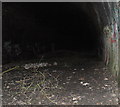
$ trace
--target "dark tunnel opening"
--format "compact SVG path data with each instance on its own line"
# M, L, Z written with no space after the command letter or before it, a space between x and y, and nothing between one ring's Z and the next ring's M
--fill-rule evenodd
M3 8L3 59L3 63L6 59L11 61L13 60L38 58L38 56L48 53L56 52L60 50L73 51L74 51L85 54L85 53L90 54L92 53L95 57L99 56L101 52L101 49L100 51L102 45L100 41L100 35L96 26L92 18L81 9L81 7L78 8L74 3L8 3L4 3ZM83 3L78 3L81 4Z
M2 5L2 48L2 67L0 64L0 69L2 70L1 74L3 94L1 96L3 99L3 104L6 105L73 105L117 105L118 103L117 83L114 77L118 71L117 67L118 63L118 39L112 37L118 37L117 33L119 32L113 30L117 29L117 23L111 22L116 18L115 13L117 8L112 7L113 3L109 3L71 2L26 2L12 3L4 2ZM114 69L112 74L112 69Z

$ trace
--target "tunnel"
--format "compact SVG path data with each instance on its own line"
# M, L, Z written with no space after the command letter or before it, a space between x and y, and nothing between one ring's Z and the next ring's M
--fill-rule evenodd
M6 91L3 91L4 99L3 104L48 104L69 105L73 104L90 105L116 105L119 103L118 92L119 70L119 58L120 60L119 47L120 42L119 35L119 12L120 10L119 3L115 2L63 2L26 2L16 3L18 2L8 3L7 2L2 4L2 31L3 35L2 40L2 45L3 81L3 89ZM10 96L7 92L10 88L15 90L15 93L17 90L22 91L18 94L26 101L21 100L19 101L17 96L8 100L6 96ZM14 82L13 85L8 86L10 81ZM32 96L30 100L28 96ZM13 103L14 98L17 98Z
M14 3L10 3L9 5L5 4L6 8L10 8L12 13L8 12L7 14L7 9L4 17L2 21L7 20L7 22L2 24L7 29L4 29L3 34L3 41L12 42L9 44L16 44L16 47L21 49L15 49L14 50L15 46L13 46L13 50L17 52L8 53L8 54L12 54L7 56L7 60L9 58L8 57L13 60L18 59L19 59L19 57L23 58L23 57L28 59L32 57L36 59L38 55L54 51L64 50L75 51L82 53L86 52L87 53L93 53L97 56L98 55L100 56L102 52L101 47L102 47L101 36L99 33L98 28L96 24L92 18L82 9L82 6L78 6L78 4L81 5L86 3L77 3L77 5L74 3L43 3L39 4L35 3L31 4L32 3L24 3L26 4L21 3L16 6L16 4ZM17 11L15 13L19 15L15 15L13 11ZM21 20L18 18L22 17L22 19ZM9 37L6 35L10 34ZM8 44L4 44L3 46L7 45ZM9 15L8 17L6 16Z

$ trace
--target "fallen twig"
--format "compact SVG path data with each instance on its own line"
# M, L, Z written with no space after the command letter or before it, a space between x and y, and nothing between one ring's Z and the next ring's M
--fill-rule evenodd
M2 75L6 73L15 69L19 67L20 66L16 66L14 67L4 71L1 73L0 74L1 75Z

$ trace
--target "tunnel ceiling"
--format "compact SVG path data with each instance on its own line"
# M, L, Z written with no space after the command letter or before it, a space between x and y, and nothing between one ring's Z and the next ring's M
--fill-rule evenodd
M23 35L20 33L24 33L24 35L29 35L34 34L35 35L39 35L39 37L47 39L44 37L48 35L54 36L57 36L57 38L60 37L56 35L60 35L60 36L64 33L66 36L69 35L69 38L72 33L75 36L86 33L85 30L88 32L92 31L91 28L95 26L94 25L93 20L89 16L87 12L86 14L83 10L85 10L87 7L84 9L83 8L84 3L81 4L79 9L76 5L75 5L71 3L50 3L32 4L28 3L24 4L21 3L17 4L11 3L7 5L8 4L6 4L2 6L6 8L5 11L3 13L3 22L5 19L6 23L3 23L3 27L6 26L6 29L4 30L11 29L11 32L13 29L15 33L20 32L16 35ZM9 33L10 34L13 36L13 34ZM4 35L6 36L8 34ZM7 39L9 38L7 37L6 37ZM80 32L79 34L77 33ZM25 29L25 33L24 31ZM8 32L4 32L6 33ZM95 30L94 31L95 33ZM29 33L30 31L30 34Z
M88 24L86 27L88 26L92 26L87 23L93 23L90 21L92 21L90 17L87 15L89 12L86 14L82 9L82 5L80 6L81 8L77 8L76 5L75 5L71 3L65 3L61 4L57 3L51 4L47 3L42 3L40 4L13 4L5 5L7 9L6 9L4 13L5 13L6 17L3 16L5 21L5 19L10 22L7 22L12 25L13 23L15 28L15 23L11 21L16 21L16 25L18 28L18 26L24 29L25 28L33 29L33 27L37 30L39 30L35 32L46 31L53 32L58 31L56 32L64 31L68 31L69 29L69 32L73 30L75 30L74 28L75 26L77 31L79 28L79 30L84 27L84 25ZM31 26L28 26L29 25Z

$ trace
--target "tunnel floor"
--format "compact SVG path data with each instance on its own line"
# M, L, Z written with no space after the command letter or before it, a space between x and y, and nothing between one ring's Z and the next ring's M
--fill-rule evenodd
M62 52L54 53L54 55L49 54L46 56L41 57L39 60L34 60L17 62L4 65L3 68L2 80L3 86L3 105L117 105L118 103L118 96L117 98L118 92L117 83L114 78L110 73L103 63L103 62L98 59L91 54L87 55L83 54L83 55L76 52L69 52L66 51Z

